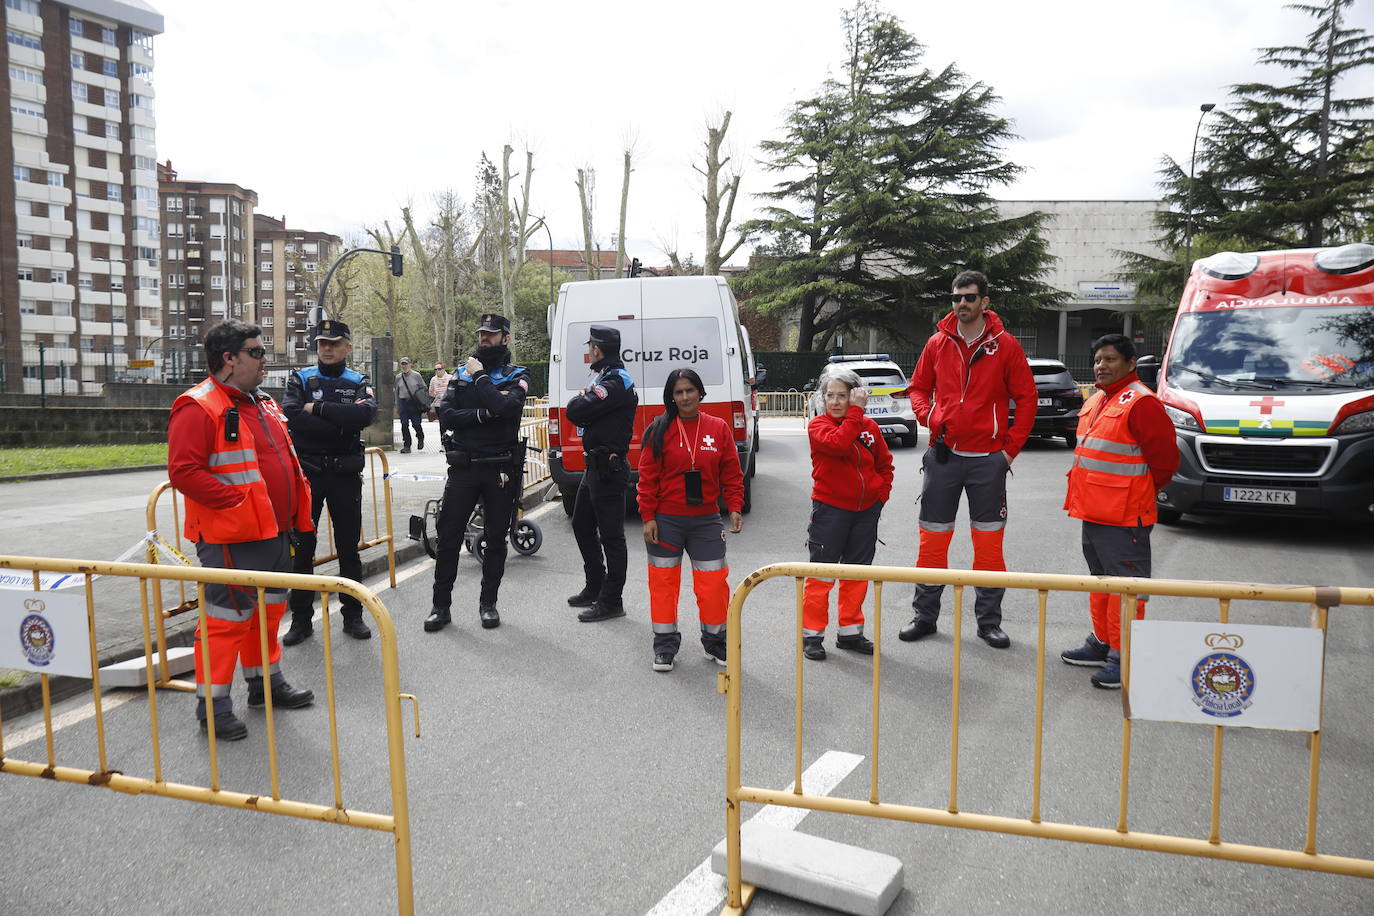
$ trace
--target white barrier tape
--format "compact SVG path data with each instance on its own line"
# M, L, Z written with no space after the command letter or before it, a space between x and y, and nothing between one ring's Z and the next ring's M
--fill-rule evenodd
M446 481L448 476L392 473L385 476L387 480L403 480L419 482L431 482Z
M145 553L148 543L154 544L158 551L173 561L173 565L182 564L190 566L190 561L161 539L156 532L151 532L138 542L129 548L111 562L118 563L127 562L137 555ZM38 576L40 591L53 591L83 585L85 578L83 574L61 574L40 572ZM33 573L0 571L0 588L15 590L33 590ZM101 577L96 575L91 577L93 581Z

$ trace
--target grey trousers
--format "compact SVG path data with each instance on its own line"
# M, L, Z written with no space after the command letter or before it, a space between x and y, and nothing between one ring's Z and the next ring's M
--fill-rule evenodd
M923 532L953 532L961 495L967 494L970 524L973 531L1000 531L1005 528L1007 516L1006 479L1009 468L1001 453L970 457L950 453L945 463L936 460L935 449L929 447L923 455L923 477L919 524ZM974 611L979 628L1000 626L1002 618L1002 601L1005 588L976 588ZM933 622L939 617L944 585L917 584L912 605L918 619Z

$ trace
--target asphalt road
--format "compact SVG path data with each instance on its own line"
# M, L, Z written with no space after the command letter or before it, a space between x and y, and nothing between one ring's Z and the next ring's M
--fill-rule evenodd
M563 599L581 586L580 562L560 506L551 503L539 516L545 544L533 558L511 557L500 603L504 625L491 632L477 626L477 566L464 556L454 597L455 625L438 634L422 633L432 577L427 562L382 598L397 621L403 690L419 696L424 737L406 739L417 909L421 913L647 913L697 867L723 835L724 702L715 692L716 667L696 650L691 592L683 582L684 650L674 673L653 673L643 557L633 519L627 619L580 625ZM393 847L385 834L11 776L1 780L0 829L9 842L0 872L5 912L119 912L145 908L223 913L383 913L394 909ZM905 890L890 912L1107 912L1368 913L1369 883L1358 879L814 813L798 829L888 853L905 862ZM1009 592L1005 604L1011 650L992 651L964 627L959 803L963 811L1025 817L1029 808L1034 686L1034 595ZM1171 577L1374 587L1371 533L1314 524L1201 521L1155 531L1156 574ZM947 603L939 636L912 646L894 639L909 614L910 589L894 585L884 597L881 795L888 801L943 808L948 789L951 628ZM1374 629L1368 609L1336 609L1329 636L1319 850L1374 859L1374 720L1366 710L1374 684ZM1119 696L1088 685L1089 670L1048 665L1043 816L1046 820L1115 826L1121 721ZM778 580L759 587L745 610L745 783L782 788L792 779L792 585ZM1308 759L1302 735L1234 729L1225 747L1223 838L1295 848L1303 842ZM1132 759L1132 829L1205 837L1209 813L1211 729L1138 722ZM728 546L733 581L771 561L801 559L811 477L800 420L767 423L751 514ZM1038 572L1081 572L1077 525L1060 510L1069 452L1056 440L1032 444L1014 464L1007 543L1010 568ZM388 811L377 640L334 640L346 806ZM833 750L868 755L870 670L866 660L833 650L829 661L807 665L804 766ZM277 713L285 797L331 804L326 712L321 704ZM204 740L192 721L193 697L164 693L159 704L168 780L204 784L208 774ZM882 525L877 563L908 566L914 559L918 450L897 450L898 481ZM106 716L111 766L132 775L150 774L146 697L136 694ZM245 710L241 683L234 698L251 731L248 740L220 748L223 786L244 791L268 790L263 713ZM1050 601L1049 651L1080 643L1089 625L1081 598ZM287 677L324 695L319 630L313 640L285 653ZM90 719L57 732L58 762L94 766L95 733ZM1235 604L1231 620L1305 626L1306 611ZM42 719L6 721L6 755L42 761L43 740L13 746L14 735ZM1202 620L1215 611L1197 603L1156 600L1152 617ZM869 765L866 757L831 794L867 798ZM809 913L805 905L761 892L751 913ZM951 561L967 565L972 554L961 524Z

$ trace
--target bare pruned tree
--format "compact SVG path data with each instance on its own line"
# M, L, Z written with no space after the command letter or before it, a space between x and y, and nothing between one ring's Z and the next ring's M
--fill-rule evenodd
M747 238L740 234L728 249L724 247L731 227L733 209L740 185L741 175L738 171L725 171L731 156L722 156L722 148L732 115L727 109L718 126L707 125L706 153L704 167L692 166L706 180L704 193L706 242L703 269L708 276L718 274L722 265L731 258Z
M600 278L600 267L593 229L594 196L595 192L595 171L590 166L577 170L576 185L578 189L581 208L582 224L584 239L584 259L588 272L588 279L594 280Z

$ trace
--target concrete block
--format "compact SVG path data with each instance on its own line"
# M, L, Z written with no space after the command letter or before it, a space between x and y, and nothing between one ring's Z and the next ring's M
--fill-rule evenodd
M900 860L888 855L758 822L748 822L741 827L741 868L743 881L764 889L842 912L867 916L882 916L896 899L903 887L903 866ZM712 870L723 876L726 872L726 845L724 839L712 850Z
M121 687L135 688L147 686L146 675L145 656L141 655L100 668L101 689ZM194 649L190 646L168 648L169 671L172 677L194 671ZM159 663L155 649L154 664Z

